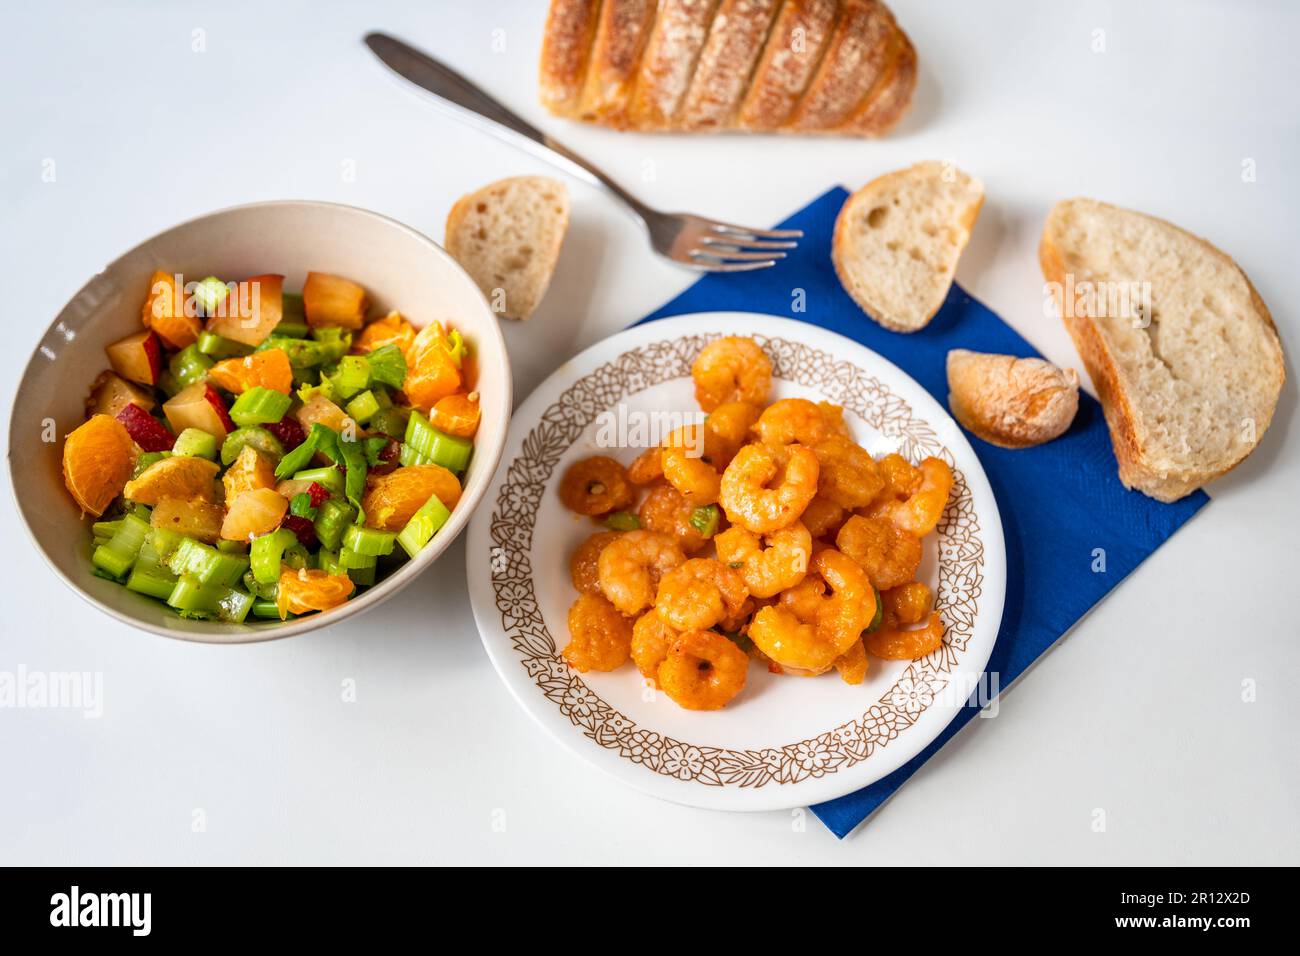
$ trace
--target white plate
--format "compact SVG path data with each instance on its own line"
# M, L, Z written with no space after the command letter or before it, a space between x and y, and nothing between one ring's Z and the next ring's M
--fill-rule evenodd
M832 799L872 783L911 760L943 730L976 689L998 634L1005 589L1005 553L998 509L980 464L955 422L919 385L894 365L849 339L807 324L756 314L719 312L656 321L616 335L579 354L540 385L515 413L500 467L470 526L467 555L470 596L481 638L501 678L524 709L563 745L631 785L671 801L717 809L760 810L795 807ZM685 711L645 684L631 663L616 672L577 674L557 652L568 642L567 610L576 596L568 575L568 555L597 526L562 507L557 483L570 463L593 454L608 454L630 464L639 449L606 447L608 430L596 416L606 412L696 412L689 366L704 343L723 334L753 335L774 361L773 398L800 396L842 404L858 441L875 455L897 450L913 461L932 454L948 459L956 475L953 494L937 533L929 537L919 576L935 589L947 633L945 647L919 662L872 662L866 682L850 687L833 673L816 678L779 677L752 663L746 690L720 712Z

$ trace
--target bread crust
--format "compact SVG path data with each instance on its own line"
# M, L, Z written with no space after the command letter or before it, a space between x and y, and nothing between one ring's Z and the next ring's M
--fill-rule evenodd
M641 131L764 131L810 135L881 136L895 125L910 105L917 76L916 50L880 0L551 0L540 68L542 104L553 114L621 129ZM796 37L805 50L795 53Z
M765 131L777 129L786 123L815 73L833 32L840 6L837 0L787 0L778 14L737 116L736 125L744 130Z
M568 117L575 114L585 81L601 0L553 0L547 16L539 65L539 87L542 104L554 114Z
M1120 478L1124 485L1165 503L1176 501L1240 464L1259 443L1271 422L1277 399L1285 380L1285 366L1276 326L1268 309L1249 278L1231 257L1206 240L1157 217L1145 216L1155 223L1185 235L1230 266L1245 279L1256 312L1265 322L1277 347L1277 363L1265 372L1275 379L1274 399L1265 421L1256 425L1255 444L1245 454L1223 466L1186 469L1174 472L1163 471L1153 466L1143 445L1136 424L1137 418L1117 362L1092 317L1077 315L1062 302L1067 272L1063 251L1054 243L1053 228L1056 218L1072 200L1063 200L1055 205L1047 218L1039 248L1040 267L1052 291L1064 323L1094 384L1111 436Z
M1038 445L1058 437L1068 429L1078 410L1078 375L1072 370L1063 370L1042 359L983 353L957 349L948 352L946 368L949 391L949 407L957 421L966 429L985 441L1006 448L1023 448Z

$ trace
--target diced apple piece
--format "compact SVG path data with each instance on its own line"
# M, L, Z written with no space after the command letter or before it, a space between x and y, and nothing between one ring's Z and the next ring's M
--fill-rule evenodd
M156 385L162 371L162 353L159 338L152 330L146 330L125 337L107 346L105 351L114 371L124 378L137 383L150 386Z
M134 404L146 411L152 411L156 406L156 402L151 393L145 389L124 379L114 371L105 370L95 379L85 405L87 418L97 414L104 414L114 417L127 405Z
M364 287L344 278L326 273L309 272L302 292L304 309L308 324L313 327L338 326L350 329L359 329L363 324L368 301Z
M227 511L221 530L221 537L227 540L249 542L252 538L271 532L278 527L288 508L289 502L270 487L241 492L232 502L227 502Z
M178 288L175 277L159 270L151 276L149 292L141 310L143 324L156 333L172 348L183 348L195 342L201 327L194 302L187 304L183 289Z
M201 499L188 500L175 497L163 497L155 504L149 520L153 527L173 531L209 544L218 542L225 511L220 505Z
M224 402L219 394L207 382L197 382L181 391L164 403L163 410L174 432L178 434L186 428L198 428L213 435L219 440L224 440L227 434L234 429Z
M312 424L319 423L341 433L346 433L350 429L352 438L359 431L358 426L338 405L318 393L312 397L294 413L305 432L310 432Z
M152 452L171 451L175 443L175 438L163 424L138 405L132 404L125 405L115 416L126 428L132 439L144 452Z
M207 318L207 331L250 346L260 345L273 331L283 317L283 275L268 274L258 276L239 282L217 309L216 314Z

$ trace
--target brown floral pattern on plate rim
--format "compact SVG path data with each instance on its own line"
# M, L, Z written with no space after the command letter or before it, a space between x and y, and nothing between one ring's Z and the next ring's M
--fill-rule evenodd
M689 379L693 357L719 333L646 343L605 363L564 390L523 440L520 453L508 464L491 519L491 583L503 628L537 687L588 739L657 774L707 786L753 788L819 778L861 763L915 724L946 685L973 632L983 581L984 557L979 522L966 478L931 426L914 415L910 406L879 381L851 362L801 343L777 337L753 335L773 361L773 377L812 388L856 415L885 437L897 439L900 453L914 462L928 455L940 456L954 468L954 489L938 527L939 579L935 605L947 628L944 646L927 657L909 664L892 687L854 719L814 737L771 748L735 750L678 740L643 727L604 701L561 657L541 614L533 585L531 555L533 525L554 468L602 411L647 388L677 379Z

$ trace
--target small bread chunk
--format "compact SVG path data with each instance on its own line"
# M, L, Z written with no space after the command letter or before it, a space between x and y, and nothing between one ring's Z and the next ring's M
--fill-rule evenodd
M947 358L950 410L959 423L984 441L1006 448L1024 448L1044 443L1058 437L1068 429L1078 410L1078 374L1072 369L1063 370L1044 360L956 349L949 352Z
M834 229L832 257L839 278L846 291L871 318L892 331L915 332L928 324L945 300L983 200L983 183L949 164L929 161L877 178L852 195L841 210Z
M1040 246L1040 263L1067 328L1096 387L1110 431L1123 483L1161 501L1174 501L1236 466L1256 447L1271 422L1285 376L1283 352L1270 312L1247 277L1230 257L1206 241L1164 221L1086 198L1059 201L1048 216Z
M494 311L509 318L526 319L535 311L550 282L569 222L568 192L561 182L544 177L528 176L499 180L459 199L448 214L445 243L449 253L465 268L483 292Z

